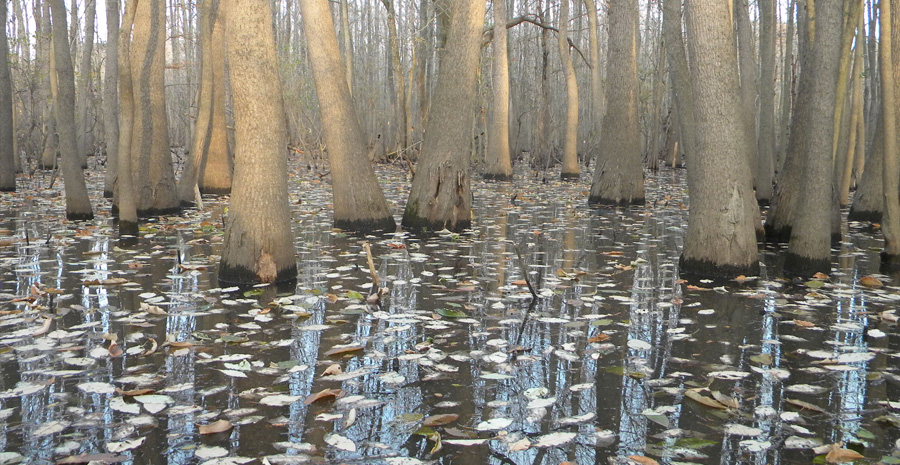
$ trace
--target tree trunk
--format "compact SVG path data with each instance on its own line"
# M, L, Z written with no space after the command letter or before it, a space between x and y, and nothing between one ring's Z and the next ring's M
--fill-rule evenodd
M15 136L13 122L12 84L8 58L10 55L7 34L0 36L0 192L14 192L16 188L15 154L13 149ZM8 13L7 2L4 1L0 8L0 24L7 25Z
M876 116L874 136L875 140L871 151L865 158L865 166L859 181L848 215L848 221L859 221L880 222L884 211L884 191L882 186L884 147L884 122L882 116L882 111L877 111Z
M792 113L794 76L793 46L794 38L794 18L795 0L788 0L789 5L788 10L787 25L784 43L784 50L781 85L780 108L780 115L778 125L776 129L777 145L775 156L775 169L776 173L781 171L785 161L790 131L790 121Z
M577 80L568 42L569 0L561 0L560 7L558 42L560 57L565 77L565 85L567 100L564 133L563 156L561 174L561 180L576 180L580 175L580 168L578 162L578 95Z
M493 29L494 33L492 44L493 51L492 80L493 100L490 130L488 134L488 145L485 162L484 178L506 181L512 180L513 173L510 155L509 134L509 110L510 106L509 93L509 72L506 25L506 0L492 0L494 21Z
M419 166L411 188L402 223L404 227L414 230L442 230L460 231L471 226L472 214L471 210L472 200L468 161L470 148L472 115L475 106L476 84L481 44L481 34L485 11L485 2L480 0L456 0L453 4L453 12L447 44L440 62L441 70L438 76Z
M773 193L773 181L775 169L776 138L775 133L775 70L776 46L775 29L777 25L776 16L776 0L759 0L760 16L760 36L759 51L760 69L759 106L756 177L756 197L760 205L769 205Z
M607 108L603 123L604 140L599 148L589 200L589 204L608 205L644 204L643 173L641 163L640 130L639 125L637 59L639 10L637 0L610 0L608 13L609 29L607 71Z
M84 43L79 71L76 108L76 121L78 125L76 135L78 155L82 168L87 168L87 155L93 152L93 139L91 131L92 127L89 121L88 108L90 102L91 72L91 63L93 48L94 28L96 13L96 0L85 0L85 30Z
M863 157L864 153L857 151L861 131L860 119L862 112L863 88L862 83L864 79L862 45L861 39L864 35L862 32L863 20L861 14L858 23L860 34L854 53L853 70L851 84L851 98L849 132L847 136L846 151L842 158L844 163L838 174L840 182L839 191L839 206L843 208L849 204L849 193L852 181L853 167L857 156Z
M399 41L396 23L396 17L392 0L381 0L387 12L390 49L391 68L394 82L394 114L395 118L393 122L394 126L393 131L395 135L394 139L395 147L393 147L398 154L402 151L407 149L408 145L406 101L404 78L400 54Z
M682 31L681 7L679 3L674 1L664 1L663 6L663 32L668 66L673 88L681 143L680 151L690 156L694 153L696 132L693 91L691 85Z
M601 135L604 100L602 90L600 60L600 49L598 27L598 12L595 0L585 0L589 22L589 39L590 43L589 47L591 64L590 76L591 88L591 136L590 140L592 149L598 146L601 142Z
M117 64L119 92L118 131L119 136L117 141L110 140L110 144L117 143L117 164L116 181L114 190L117 208L119 233L123 235L137 235L139 230L138 225L137 208L132 177L132 137L134 121L134 92L130 59L131 53L131 34L138 0L127 0L121 26L118 35L118 60ZM112 0L110 3L119 3ZM109 67L106 72L111 72ZM118 8L115 15L118 16Z
M799 155L804 158L801 192L798 200L796 216L785 261L785 271L800 276L809 276L817 272L829 273L832 236L832 201L834 193L831 158L836 89L840 57L842 2L821 1L816 4L814 36L808 68L802 72L812 74L811 94L813 98L807 114L801 116L809 119L807 127L809 133L805 143L801 146Z
M365 143L346 80L328 0L301 0L300 4L310 61L314 77L331 171L332 182L334 227L361 232L387 231L392 232L396 229L396 224L367 156Z
M74 74L69 50L68 33L66 27L66 10L63 0L51 0L54 48L58 85L58 98L55 105L62 173L65 185L66 205L66 217L70 220L88 220L93 218L92 208L76 151L75 120L74 113L75 97Z
M227 138L226 116L225 67L225 42L224 21L222 16L224 12L221 6L221 1L213 1L210 13L210 48L209 61L205 61L204 66L208 65L211 73L211 100L207 103L211 104L209 126L205 134L198 183L199 191L204 194L224 195L230 193L232 187L233 163L232 155L229 150Z
M350 26L349 13L349 0L341 0L340 4L341 22L341 35L343 47L343 51L345 74L345 78L347 82L349 92L351 97L353 93L353 73L354 65L353 60L352 37Z
M752 37L747 0L733 0L734 22L736 26L739 58L738 64L739 69L741 104L745 111L740 113L747 143L744 148L745 155L749 160L754 188L756 188L756 174L758 170L758 151L756 133L756 118L757 112L756 97L759 90L756 61L753 52L755 44Z
M47 71L44 75L44 88L49 91L49 95L44 132L44 144L41 159L41 168L46 169L55 169L57 165L57 158L59 145L56 121L56 104L58 97L58 84L55 53L52 36L51 15L49 0L42 0L42 14L40 27L45 41L45 52L47 56Z
M681 263L682 273L730 277L742 274L755 275L760 270L754 225L758 222L758 209L752 188L750 164L745 153L749 138L741 112L743 103L738 90L738 67L728 4L719 0L688 0L685 7L696 122L696 151L692 153L688 170L695 173L689 177L691 197L688 226Z
M540 39L541 49L540 74L540 96L538 108L537 139L537 154L536 161L543 170L549 166L552 155L550 136L551 123L550 104L549 60L550 48L550 30L542 27ZM549 0L546 12L542 0L538 0L539 20L542 24L547 24L547 12L549 12Z
M176 194L169 141L165 94L165 0L139 0L136 7L132 41L130 47L135 106L132 139L132 172L135 189L138 215L144 217L176 212L181 209Z
M297 268L291 228L291 215L288 201L286 135L282 91L278 69L270 9L267 0L230 0L223 2L228 44L227 51L230 67L235 117L235 154L234 187L231 195L223 249L219 270L219 280L228 283L248 284L282 282L296 279Z
M119 117L118 106L118 77L119 73L118 64L119 22L119 0L106 0L107 36L104 82L103 88L104 130L107 163L104 181L104 197L113 197L118 170Z
M900 162L898 162L898 133L896 109L896 96L898 89L897 81L900 77L900 57L893 53L894 46L900 48L900 17L894 18L892 9L900 2L889 0L881 0L880 5L881 56L882 90L882 109L884 121L884 148L882 177L884 201L884 211L882 219L882 230L884 238L884 248L881 254L882 268L895 269L900 268Z

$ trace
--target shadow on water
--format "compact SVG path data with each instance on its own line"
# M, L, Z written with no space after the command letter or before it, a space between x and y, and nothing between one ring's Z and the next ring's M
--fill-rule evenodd
M475 184L476 228L463 233L412 237L401 233L359 238L332 230L325 206L331 193L312 175L297 173L293 203L298 267L297 284L288 288L220 288L214 274L222 239L219 202L210 198L207 210L146 223L139 237L124 245L106 220L61 225L58 201L46 195L15 209L6 204L0 232L0 438L0 463L14 463L18 453L30 464L116 459L128 463L298 463L490 463L495 464L626 463L628 456L649 456L662 463L810 463L814 446L840 443L889 464L900 424L896 308L900 275L878 275L880 238L864 224L851 224L836 251L831 275L793 283L779 278L780 247L768 245L762 253L763 274L738 281L685 282L677 268L687 217L682 174L665 170L647 178L647 207L600 210L586 207L587 182L532 185L528 182ZM378 306L365 303L372 284L362 240L370 241L377 274L386 291ZM381 173L394 206L402 205L407 183L404 173L388 169ZM201 426L227 420L223 432L201 435ZM861 285L866 275L883 281L884 288ZM533 304L525 277L539 294Z

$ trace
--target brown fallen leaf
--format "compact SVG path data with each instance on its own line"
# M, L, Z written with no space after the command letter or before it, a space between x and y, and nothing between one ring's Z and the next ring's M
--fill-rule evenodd
M109 346L108 350L110 357L115 358L121 356L124 352L124 351L117 343L113 342Z
M826 462L831 463L841 463L852 462L859 459L863 459L865 457L854 450L843 448L836 448L831 449L827 454L825 458Z
M456 421L460 416L456 414L439 414L435 415L429 416L423 419L423 426L431 427L443 425Z
M325 356L334 356L347 354L362 351L364 347L356 345L336 347L329 350L324 353Z
M711 391L711 394L714 399L727 407L732 409L736 409L740 408L740 404L738 399L724 394L718 391Z
M699 391L702 389L690 389L685 392L685 396L690 399L705 406L710 407L716 409L724 410L728 408L727 406L716 400L710 397L703 396Z
M815 323L810 322L802 320L798 320L794 319L796 320L792 320L795 325L802 327L812 327L816 326Z
M128 390L124 390L120 388L116 388L116 392L121 395L126 396L132 397L151 394L156 391L153 389L142 389Z
M48 332L52 322L52 318L44 318L43 325L32 333L32 336L37 336L42 335Z
M124 461L133 460L133 457L123 455L119 455L104 453L100 454L83 454L70 456L62 459L55 463L59 465L68 464L75 464L102 463L108 464L124 462Z
M215 434L223 432L230 430L233 426L231 422L227 420L221 419L215 422L205 425L198 425L198 430L201 435Z
M629 455L627 458L642 465L660 465L657 461L651 458L643 456L633 455Z
M310 395L304 400L304 404L308 405L323 399L340 397L344 392L340 389L324 389L316 393Z
M816 405L802 400L786 398L785 402L789 404L804 410L809 410L820 413L825 413L824 409Z
M591 343L597 343L606 341L612 338L608 335L604 333L598 333L598 334L590 338L589 338L588 342Z
M147 356L152 354L156 351L158 346L156 340L153 338L149 338L149 341L152 345L139 355L139 356L144 357L142 356Z
M828 280L829 278L829 276L821 272L816 272L812 277L813 279L820 280Z
M175 348L189 348L194 346L195 345L191 342L187 341L172 341L174 342L169 342L168 345Z
M339 364L332 364L323 372L322 376L338 375L344 372Z
M514 280L516 281L512 281L511 284L517 286L527 286L528 284L526 280Z
M859 279L859 284L868 288L880 288L884 285L880 280L872 276L865 276Z

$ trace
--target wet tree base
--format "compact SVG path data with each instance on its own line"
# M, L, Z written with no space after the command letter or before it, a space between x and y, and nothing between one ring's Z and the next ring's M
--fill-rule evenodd
M251 285L260 284L256 272L242 265L233 266L223 263L219 265L218 282L233 285ZM278 271L275 278L270 284L278 284L282 283L295 282L297 278L297 270L296 263L286 268Z
M482 178L486 181L501 181L505 182L513 180L513 174L497 173L484 173Z
M93 212L67 212L66 215L67 220L74 221L83 221L92 220L94 217Z
M879 222L880 222L882 218L883 212L874 210L854 210L852 206L848 214L848 220L851 221Z
M577 181L580 177L580 173L574 172L562 172L559 178L563 181Z
M115 220L115 224L117 225L119 236L139 236L139 224L135 221L131 221Z
M199 190L201 194L208 195L222 196L231 194L231 187L219 187L203 186L199 186Z
M767 223L764 225L765 237L765 241L773 243L787 243L789 242L792 229L790 226L784 226L777 228Z
M757 200L758 206L762 207L769 206L770 204L770 199L766 198L758 198Z
M0 186L0 192L15 192L16 190L16 188L14 184L13 186L9 187L4 186Z
M880 254L881 262L880 267L880 271L885 273L890 272L895 272L900 271L900 255L891 255L886 253L883 250Z
M114 193L113 192L108 190L104 190L103 193L103 197L106 198L112 198L114 197Z
M830 257L822 258L814 258L802 256L796 253L788 252L785 256L784 267L783 267L785 274L792 276L809 277L819 272L826 274L830 274L831 268L831 262Z
M683 275L718 278L733 278L741 275L748 276L754 276L758 275L760 270L759 263L755 262L745 265L719 264L708 260L704 260L687 258L682 254L679 260L679 271Z
M45 165L41 164L40 167L41 170L54 170L58 167L55 165Z
M150 218L160 216L169 215L180 214L183 208L179 205L177 206L162 208L138 209L137 214L138 218Z
M408 208L405 212L401 223L403 228L408 231L417 233L434 232L446 229L455 232L460 232L471 227L471 219L461 219L452 224L448 221L432 221L426 218L421 217L414 213L411 213Z
M368 233L391 233L397 231L396 222L392 216L388 216L383 218L377 219L344 220L338 219L334 219L334 227L346 231L365 234Z
M588 205L596 207L624 207L634 205L645 205L645 197L629 199L614 199L604 198L600 196L590 196L588 200Z

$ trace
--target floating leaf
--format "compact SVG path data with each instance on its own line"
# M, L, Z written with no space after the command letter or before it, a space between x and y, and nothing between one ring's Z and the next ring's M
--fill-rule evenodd
M131 440L127 440L120 442L110 442L106 444L107 450L111 453L118 453L134 449L142 445L146 439L145 437Z
M644 456L633 455L629 455L627 458L636 462L642 465L660 465L657 461L651 458Z
M577 435L577 433L567 432L556 432L537 437L532 445L533 447L542 448L559 446L567 443L573 440Z
M204 435L216 434L230 430L234 425L228 420L221 419L206 425L199 425L198 430L199 434Z
M351 452L355 452L357 448L356 444L351 440L346 437L335 433L333 433L326 436L324 440L327 444L331 445L336 448L347 451Z
M490 420L481 422L476 426L476 430L481 431L492 431L501 430L511 425L513 420L509 418L495 418Z
M347 346L335 347L329 350L324 353L325 356L332 356L343 355L363 351L364 349L362 346L356 345Z
M311 404L320 400L339 397L342 393L342 389L324 389L316 393L310 395L305 399L303 403L307 405Z
M766 353L761 353L763 354L758 354L750 357L750 360L755 362L761 365L771 365L773 362L773 358L770 354Z
M825 413L824 409L814 404L800 400L787 398L786 397L785 402L789 404L800 408L804 410L809 410L820 413Z
M705 406L716 409L727 409L728 407L713 398L704 396L699 393L700 389L692 389L685 391L685 396L690 399Z
M864 456L853 450L844 448L834 448L829 451L825 457L826 462L831 463L843 463L865 458Z
M440 315L447 318L463 318L468 316L464 311L456 309L452 309L439 308L435 312Z
M460 417L456 414L439 414L427 417L423 419L423 426L433 427L448 424L455 421Z
M869 288L879 288L883 287L883 283L878 279L872 276L865 276L859 279L859 284Z

